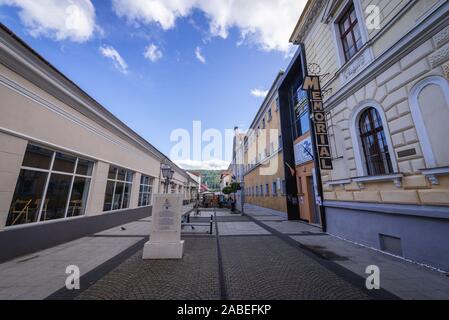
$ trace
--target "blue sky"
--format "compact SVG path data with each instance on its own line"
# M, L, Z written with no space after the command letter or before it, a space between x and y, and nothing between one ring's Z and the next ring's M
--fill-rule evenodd
M256 89L263 91L269 88L279 70L287 66L292 48L288 44L288 37L300 15L303 4L296 0L246 0L232 5L230 1L177 0L40 0L38 6L33 0L0 0L0 20L57 68L130 127L168 156L174 143L169 140L173 129L182 128L192 132L192 121L201 120L203 129L214 128L223 132L236 126L247 129L263 100L263 96L254 96L251 92ZM225 165L225 159L209 162L189 162L192 167L215 168Z

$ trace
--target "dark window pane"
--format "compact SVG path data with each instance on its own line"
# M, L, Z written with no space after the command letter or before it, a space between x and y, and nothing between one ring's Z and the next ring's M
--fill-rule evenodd
M115 167L111 165L109 171L108 178L111 179L116 179L117 167Z
M104 206L104 211L108 211L112 210L112 203L113 199L114 187L115 183L112 181L108 181L107 183L105 195Z
M350 12L350 18L352 23L356 21L357 19L356 14L354 8L352 8L352 10Z
M67 155L57 152L55 158L54 164L52 170L55 171L65 172L69 173L73 173L75 168L76 158L72 156Z
M74 181L71 197L67 214L67 217L71 217L84 215L86 207L89 190L90 183L90 179L86 178L76 177Z
M128 182L132 182L133 180L133 172L131 171L126 171L126 181Z
M128 208L129 206L130 199L131 193L131 184L127 183L126 182L123 198L123 203L122 208Z
M27 223L36 222L38 218L39 206L42 199L48 173L25 170L21 170L17 183L6 224L8 226L23 224Z
M93 162L87 160L79 159L76 173L80 175L91 176L92 174L93 166Z
M350 23L349 19L345 19L343 23L343 30L346 31L350 28Z
M143 206L142 201L142 195L140 192L139 196L138 205L139 207Z
M387 144L386 143L383 127L380 116L376 109L372 108L368 108L362 115L360 119L360 131L363 147L368 175L378 175L391 173L393 172Z
M72 176L57 174L51 174L50 180L45 201L43 207L40 220L44 221L57 219L64 218L71 184L72 182Z
M351 34L350 34L346 37L346 41L349 48L350 51L352 46L353 48L354 46L355 45Z
M125 181L126 175L127 170L120 168L119 167L118 172L117 180L124 181Z
M32 145L28 145L24 158L23 162L23 166L42 169L50 169L51 160L53 155L52 151L39 147Z
M122 208L123 191L124 187L124 183L120 182L117 182L114 196L113 205L113 210L117 210Z

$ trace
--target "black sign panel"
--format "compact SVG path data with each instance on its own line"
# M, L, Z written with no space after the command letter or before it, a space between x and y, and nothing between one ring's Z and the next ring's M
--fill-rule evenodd
M327 125L323 102L319 76L307 76L304 81L303 90L307 90L310 91L310 101L312 108L313 116L313 120L317 145L316 145L319 162L322 170L333 170L331 152L329 144Z

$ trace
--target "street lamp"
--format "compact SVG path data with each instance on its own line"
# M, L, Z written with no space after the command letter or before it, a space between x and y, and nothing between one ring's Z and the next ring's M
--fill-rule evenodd
M167 164L163 164L161 169L162 171L163 178L165 179L165 193L168 194L168 190L170 182L172 179L175 171L168 165Z

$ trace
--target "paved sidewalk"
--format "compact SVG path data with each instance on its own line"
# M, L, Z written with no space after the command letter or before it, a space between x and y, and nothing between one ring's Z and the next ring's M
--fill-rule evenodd
M334 262L348 270L362 277L366 277L365 271L367 266L374 265L379 266L381 275L380 281L381 287L403 299L449 299L449 275L428 268L360 245L355 244L327 234L323 234L320 228L298 221L287 221L287 219L278 219L278 217L285 217L284 213L251 205L245 205L245 211L248 215L262 224L296 241L312 253L320 257ZM274 217L278 221L272 221Z
M27 300L39 300L44 299L58 290L65 286L65 281L67 277L66 270L67 266L74 265L79 266L81 275L84 275L136 244L143 241L149 235L150 219L145 219L107 230L91 236L81 238L61 245L0 264L0 300L10 300L14 299Z
M246 215L232 214L227 210L217 210L212 236L208 232L210 227L203 226L190 230L187 226L181 235L186 241L184 258L180 260L142 260L142 246L147 241L151 218L137 221L24 257L0 264L0 299L107 299L235 299L297 300L310 299L393 299L397 297L407 299L449 299L449 278L442 274L392 256L350 243L321 232L319 228L304 223L288 221L284 213L253 206L245 206ZM365 286L365 267L372 264L380 266L382 290L367 290ZM78 265L81 272L81 291L64 290L67 265ZM191 222L208 223L214 211L204 210L197 216L192 215Z

